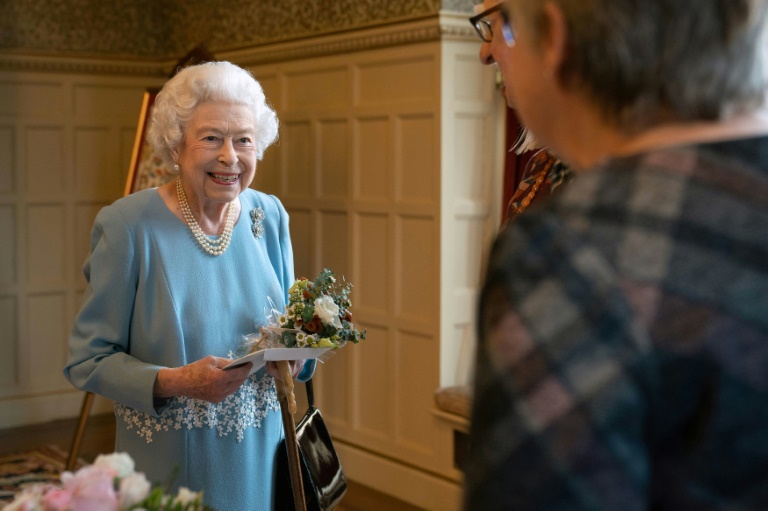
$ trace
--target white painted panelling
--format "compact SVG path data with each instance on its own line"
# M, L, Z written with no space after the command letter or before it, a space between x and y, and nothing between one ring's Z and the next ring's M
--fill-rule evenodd
M64 230L66 219L62 205L29 205L27 212L27 244L26 249L27 275L26 282L38 289L44 286L51 286L55 288L62 288L65 282L65 259L66 255ZM48 322L48 318L41 316L39 321L33 321L33 323Z
M0 78L0 232L6 241L0 248L0 332L2 364L12 363L13 371L2 370L0 381L0 428L18 426L76 416L79 412L82 393L73 389L63 377L62 370L67 354L67 344L74 317L81 304L84 284L82 266L89 249L89 235L96 212L122 195L144 90L162 83L156 78L35 72L1 72ZM98 399L94 411L105 412L112 404Z
M15 141L14 130L12 126L0 126L0 194L9 193L13 192L15 188L15 180L14 171L16 167L16 162Z
M4 78L0 78L0 115L38 119L49 119L53 117L60 119L70 114L71 110L66 99L66 87L62 80L52 80L41 83L33 78L21 81L16 79L15 74L7 73Z
M11 397L0 400L0 414L5 427L15 427L46 422L58 419L71 418L74 410L79 413L82 403L83 393L68 391L48 392L40 394ZM97 395L92 408L91 415L110 413L114 412L112 402Z
M466 114L462 113L454 117L454 136L452 141L454 145L455 167L459 171L455 173L455 191L454 202L464 201L472 203L481 202L487 197L488 190L484 188L486 181L484 173L477 168L488 158L485 141L489 135L487 131L486 120L483 116Z
M11 205L0 206L0 233L2 233L3 241L0 245L0 289L5 286L11 286L17 283L17 275L14 270L16 257L17 241L15 207ZM0 328L0 332L5 331Z
M474 289L480 277L481 267L484 260L483 254L478 251L471 252L467 251L453 254L452 261L456 268L453 287L454 290ZM468 246L481 246L485 243L482 230L477 228L477 220L469 218L456 217L452 223L452 229L450 235L455 239L457 243L464 243Z
M117 150L120 146L115 143L115 135L107 126L97 128L80 128L75 130L74 141L75 189L78 197L86 198L91 197L113 197L118 196L125 186L125 181L120 171L107 172L106 169L119 169L121 161L120 154Z
M367 450L337 439L334 444L342 462L346 474L354 476L354 480L360 484L390 492L393 496L426 510L437 511L458 511L462 509L462 492L460 483L442 477L399 462L391 456L381 457Z
M452 84L454 88L454 101L466 101L472 104L476 104L478 100L490 103L493 101L492 94L499 94L494 88L489 86L487 67L483 68L478 68L478 55L476 54L462 52L455 55L453 62L452 77Z
M104 121L108 119L134 124L138 121L138 110L141 104L141 99L137 102L137 86L125 87L113 84L100 83L98 84L73 84L73 100L72 110L77 120L83 122Z
M30 377L29 391L34 392L55 391L65 389L69 386L63 375L62 369L66 362L68 350L66 340L71 324L71 319L67 317L67 308L65 292L28 296L27 330L30 342L21 349L27 349L27 358L29 366L27 370Z
M445 41L442 46L441 63L442 104L441 109L441 203L440 250L441 256L440 281L440 386L447 386L469 382L468 369L474 364L461 358L474 355L475 301L480 283L483 262L500 222L504 156L503 137L505 107L500 93L496 90L494 68L480 65L478 58L479 46L461 41ZM468 295L474 299L465 300Z
M82 284L75 289L84 289L86 284L82 269L85 261L90 251L90 236L94 220L98 212L106 204L100 203L95 204L79 204L75 207L74 230L74 253L73 264L71 271L73 281Z
M24 158L25 162L23 176L28 197L61 197L65 192L67 185L64 162L65 155L64 146L65 142L64 128L60 126L45 127L29 126L24 133Z
M18 346L17 309L15 297L9 296L0 296L0 396L4 395L3 389L11 388L18 382L18 361L17 352Z

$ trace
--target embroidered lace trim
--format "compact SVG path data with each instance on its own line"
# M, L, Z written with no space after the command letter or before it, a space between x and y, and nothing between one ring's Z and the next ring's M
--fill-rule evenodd
M169 404L160 417L154 417L119 403L115 403L115 414L125 422L127 430L135 429L137 434L149 443L153 441L153 434L174 430L200 428L216 429L219 437L226 436L236 430L238 443L243 440L245 430L249 427L261 428L261 422L271 410L279 413L280 409L273 378L266 376L258 379L255 373L237 391L218 404L184 397L176 397L171 399Z

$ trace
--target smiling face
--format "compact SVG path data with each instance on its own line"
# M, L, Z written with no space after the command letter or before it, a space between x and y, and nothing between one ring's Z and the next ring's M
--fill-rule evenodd
M202 209L215 204L226 204L236 199L239 194L249 186L255 176L257 160L257 152L254 142L254 123L252 111L248 106L214 101L199 103L186 127L181 143L171 154L180 167L180 176L190 203L197 202Z

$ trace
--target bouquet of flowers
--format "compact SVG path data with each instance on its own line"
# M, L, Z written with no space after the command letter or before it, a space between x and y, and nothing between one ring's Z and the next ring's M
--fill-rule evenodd
M167 495L161 487L152 488L143 473L134 471L135 463L127 453L114 453L109 455L99 455L93 464L83 467L74 473L66 471L61 474L61 485L39 484L27 487L17 494L12 502L3 507L1 511L125 511L129 510L160 511L201 511L209 509L202 504L202 492L194 492L182 487L175 496Z
M357 331L352 322L350 294L352 285L348 283L339 284L331 270L325 268L313 282L303 278L296 280L289 290L289 303L285 312L278 315L276 319L278 328L270 331L279 333L278 340L284 347L337 348L343 347L347 341L357 343L366 336L366 332ZM274 339L273 335L266 337Z
M331 270L324 268L313 282L303 277L294 281L288 292L289 302L285 310L279 311L273 307L271 313L267 315L267 325L261 327L259 334L252 334L244 337L244 342L237 354L241 356L271 348L322 348L335 350L344 346L347 341L357 343L366 337L366 331L358 331L352 322L351 303L350 297L352 285L345 281L339 283ZM319 358L325 361L330 354Z
M334 351L344 346L348 341L357 343L366 337L366 331L358 331L352 322L350 294L352 285L345 282L339 283L330 269L323 269L314 281L302 278L295 281L288 292L289 302L284 311L276 310L273 304L271 313L267 315L267 325L261 327L259 333L245 336L236 353L239 358L226 367L235 367L248 360L254 361L261 356L262 366L264 360L275 360L283 382L278 382L278 391L287 397L291 413L295 413L295 399L293 393L293 381L285 358L269 358L264 354L271 354L270 349L289 348L317 349L318 353L302 353L294 358L315 358L323 362L333 355ZM291 355L283 354L288 359L293 359Z

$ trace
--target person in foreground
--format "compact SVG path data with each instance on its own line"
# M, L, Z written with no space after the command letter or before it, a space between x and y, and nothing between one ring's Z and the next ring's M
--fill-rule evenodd
M114 400L117 419L116 450L129 453L150 481L163 483L173 479L173 488L181 486L204 492L204 503L216 509L272 509L275 472L273 460L284 431L273 379L278 373L273 365L249 375L252 364L224 371L243 335L255 332L273 303L282 308L294 277L288 215L278 199L249 188L265 149L277 138L278 120L266 102L261 86L247 71L227 62L211 62L183 69L164 86L154 105L147 138L179 177L166 185L129 195L98 212L91 237L91 252L83 268L88 287L70 339L70 356L64 374L76 387ZM298 361L292 365L293 375L304 381L310 377L315 365Z
M466 509L575 510L768 510L768 264L768 119L764 106L767 81L766 42L768 3L764 0L644 0L510 0L486 15L494 33L504 38L505 49L497 55L507 90L527 128L576 170L576 178L546 204L519 217L500 233L490 254L479 306L479 337L465 494Z

